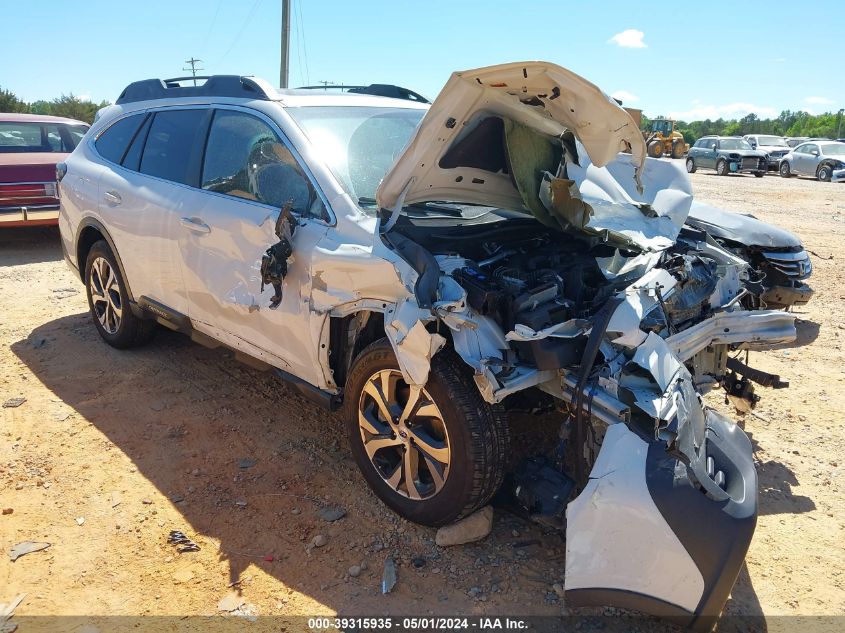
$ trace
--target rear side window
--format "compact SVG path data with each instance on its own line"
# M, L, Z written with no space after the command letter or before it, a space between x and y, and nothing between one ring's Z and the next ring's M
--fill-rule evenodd
M155 113L147 138L140 164L140 171L145 174L192 186L195 182L192 172L197 158L202 151L203 137L209 112L206 108L196 110L182 110L162 111Z
M328 216L313 187L295 158L269 125L256 117L240 112L220 109L216 111L209 133L202 175L202 188L207 190L281 207L290 201L294 213L324 219Z
M104 131L95 142L95 146L99 154L104 158L114 163L120 163L126 150L144 118L144 114L135 114L122 119L113 124Z

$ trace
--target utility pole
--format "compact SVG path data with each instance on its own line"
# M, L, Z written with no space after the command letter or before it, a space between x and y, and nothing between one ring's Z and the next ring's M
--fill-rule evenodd
M280 83L280 88L284 89L289 87L289 59L290 37L290 0L282 0L281 46Z
M182 71L186 71L190 70L192 74L194 86L197 86L196 79L197 71L201 71L205 69L195 67L197 66L195 65L203 60L198 59L194 59L193 56L190 60L186 60L185 63L190 65L190 68L186 67L183 67Z
M845 113L845 108L838 110L838 119L837 138L841 138L841 132L843 113Z

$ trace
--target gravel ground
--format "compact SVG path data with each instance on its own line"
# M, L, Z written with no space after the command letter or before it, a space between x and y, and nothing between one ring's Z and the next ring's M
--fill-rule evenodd
M553 584L562 582L564 543L559 535L499 511L492 534L483 542L445 550L434 545L434 530L407 523L386 510L364 484L353 463L338 421L271 378L237 363L228 352L206 349L165 330L146 348L124 353L104 346L91 324L82 287L63 263L56 230L0 230L0 400L27 398L19 407L0 409L0 505L14 512L0 516L0 542L5 550L19 541L47 541L52 547L11 562L5 555L0 562L0 603L25 592L18 614L111 615L218 614L218 602L237 589L241 614L567 614ZM845 460L845 353L845 187L806 180L696 174L691 177L699 200L747 212L795 231L813 253L815 299L798 313L801 344L753 356L757 366L791 380L790 390L766 392L756 412L741 421L754 443L760 479L760 518L748 558L725 612L731 615L766 615L769 631L791 626L777 615L845 615L845 512L842 497ZM397 560L399 581L391 595L380 594L381 568L389 555ZM182 530L200 546L200 551L179 555L165 540L172 529ZM330 524L316 514L323 505L342 506L347 516ZM535 418L514 423L541 426L555 422ZM315 549L305 547L321 534L328 544ZM710 403L728 411L716 393Z

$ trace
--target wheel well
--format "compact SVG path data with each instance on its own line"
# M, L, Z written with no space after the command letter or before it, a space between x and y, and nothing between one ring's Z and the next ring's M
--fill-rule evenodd
M342 317L332 317L330 321L329 362L335 384L342 389L345 385L347 376L353 361L364 348L378 340L385 337L384 318L382 313L368 310L364 310Z
M84 282L85 271L85 267L88 255L94 243L101 240L105 239L102 233L95 226L86 226L81 233L78 240L76 250L77 260L77 264L80 275Z

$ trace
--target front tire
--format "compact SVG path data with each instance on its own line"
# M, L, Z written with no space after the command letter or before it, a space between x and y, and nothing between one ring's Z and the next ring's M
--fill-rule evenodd
M823 165L819 167L817 173L817 177L819 181L824 182L830 182L832 175L832 168L827 165Z
M687 158L686 163L686 168L689 174L690 173L695 173L697 169L693 158Z
M719 176L726 176L729 174L729 170L728 163L724 159L720 159L716 164L716 171Z
M125 349L141 345L149 341L154 332L155 321L139 319L131 310L127 289L114 255L106 241L100 240L91 247L85 265L85 284L89 307L95 327L105 342L118 349Z
M662 158L664 151L664 147L662 142L655 140L649 143L647 147L647 152L649 157L656 158Z
M406 519L429 526L445 525L467 515L487 503L501 485L508 453L509 434L503 409L500 405L490 405L482 399L466 366L452 350L444 349L433 358L428 381L423 389L415 389L404 381L392 348L385 338L366 348L353 363L346 385L344 411L351 451L366 481L383 502Z
M765 174L765 172L754 172L754 176L757 178L762 178Z
M779 167L779 172L781 177L786 178L791 177L791 172L790 167L788 162L782 161Z

